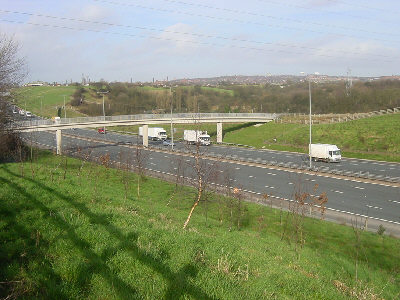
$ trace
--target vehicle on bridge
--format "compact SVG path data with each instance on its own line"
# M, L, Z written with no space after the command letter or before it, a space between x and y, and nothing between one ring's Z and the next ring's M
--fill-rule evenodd
M148 130L148 138L151 140L166 140L167 138L167 134L165 130L165 129L158 127L149 127ZM143 127L139 127L139 136L143 136Z
M193 130L184 130L184 141L185 141L189 144L195 144L206 145L210 145L210 137L207 133L207 131Z
M335 145L329 144L311 144L310 147L310 155L313 161L319 161L319 160L327 162L340 162L341 160L341 152L339 148Z

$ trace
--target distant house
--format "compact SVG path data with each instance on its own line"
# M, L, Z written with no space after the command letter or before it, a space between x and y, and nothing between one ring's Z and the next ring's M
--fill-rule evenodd
M46 85L42 82L34 82L30 83L27 83L26 86L42 86Z

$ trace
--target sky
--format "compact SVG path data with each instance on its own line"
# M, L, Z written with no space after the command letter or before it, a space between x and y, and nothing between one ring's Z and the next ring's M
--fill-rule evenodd
M0 33L12 37L20 46L19 55L25 59L29 72L26 82L39 80L50 82L81 81L82 75L92 80L148 82L154 80L211 77L230 75L275 75L288 74L295 75L316 73L331 75L373 76L396 75L400 74L400 1L396 0L247 0L94 0L34 0L0 0Z

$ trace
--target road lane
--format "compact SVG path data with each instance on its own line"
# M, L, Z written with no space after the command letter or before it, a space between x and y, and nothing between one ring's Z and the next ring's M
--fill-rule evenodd
M212 152L226 156L227 155L242 157L246 159L273 161L287 163L291 162L300 165L309 166L309 161L306 154L280 151L242 148L230 146L214 145L206 147L202 147L203 151L208 152ZM378 175L393 177L400 177L400 163L374 161L351 158L343 158L340 163L335 163L313 162L313 166L328 167L331 169L343 170L355 172L368 173ZM127 135L110 132L104 135L102 134L98 134L96 130L82 129L78 129L74 130L64 130L70 134L74 134L87 137L93 137L116 142L130 142L135 144L142 141L138 140L137 136ZM176 149L183 149L187 146L180 142L176 142ZM150 141L148 146L156 145L160 145L160 142L154 142Z

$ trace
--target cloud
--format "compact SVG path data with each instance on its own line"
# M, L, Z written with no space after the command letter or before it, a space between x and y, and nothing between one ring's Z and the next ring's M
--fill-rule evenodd
M87 6L80 8L77 17L83 19L91 21L101 21L106 19L110 17L111 15L110 11L105 9L106 8L95 5L87 5Z
M340 4L340 2L335 0L312 0L310 1L309 1L305 4L309 7L334 7Z
M158 38L158 42L159 47L158 52L161 53L166 51L175 53L180 54L187 54L193 51L199 47L199 42L200 44L202 39L200 36L196 36L192 26L182 23L178 23L173 25L166 27L162 33L156 36Z

